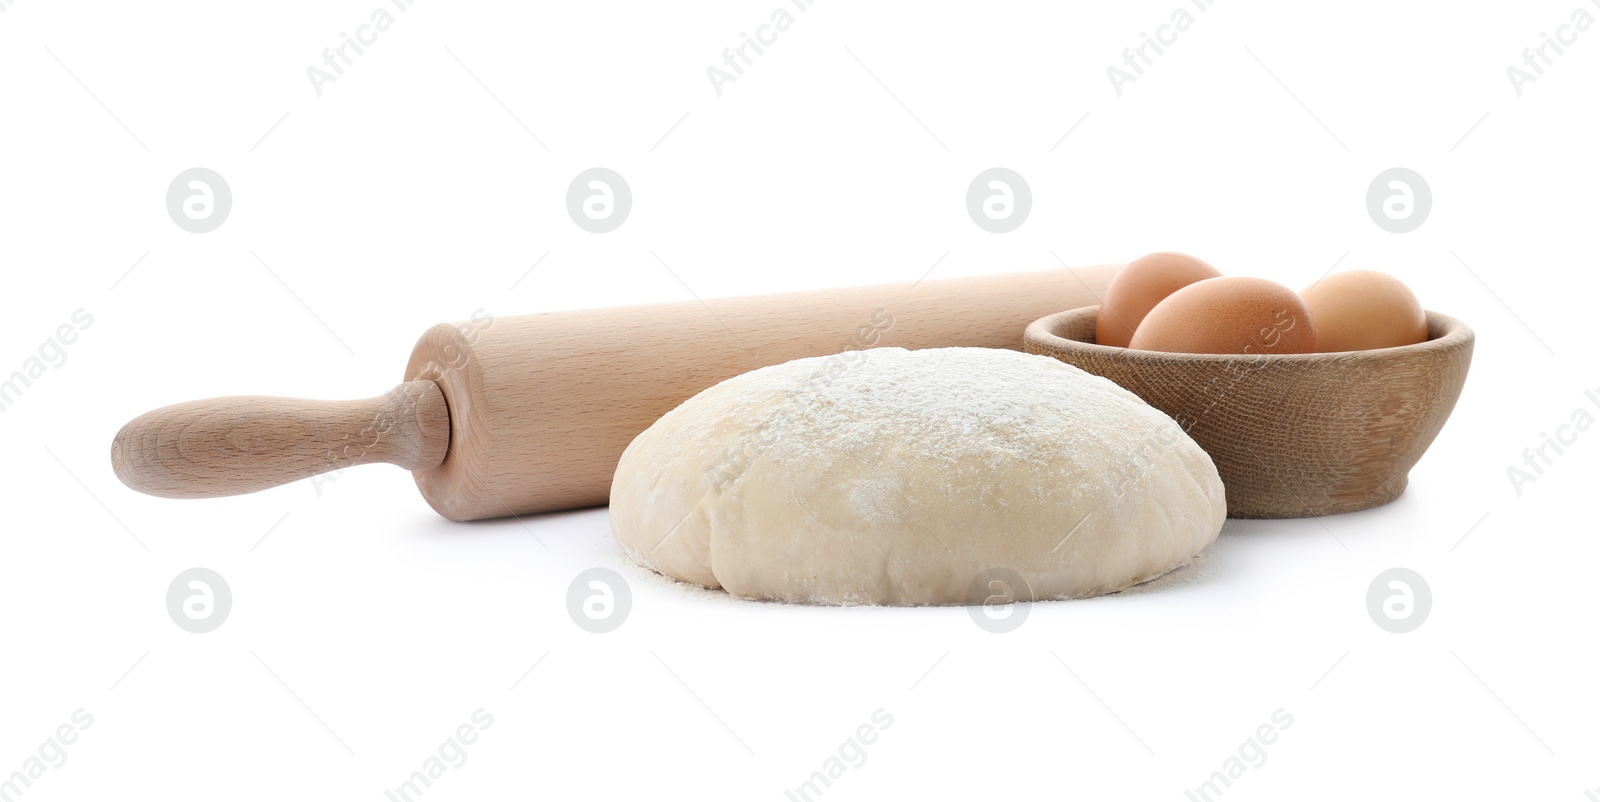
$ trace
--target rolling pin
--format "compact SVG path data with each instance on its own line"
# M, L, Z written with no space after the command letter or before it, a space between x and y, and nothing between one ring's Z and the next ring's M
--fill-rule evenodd
M415 346L402 383L382 396L348 402L248 396L193 401L157 409L128 422L114 438L110 455L117 477L135 491L171 498L215 497L252 492L356 465L385 462L411 470L422 496L441 516L460 521L605 505L617 460L633 438L677 405L712 385L758 367L861 348L896 346L912 349L963 346L1018 349L1027 324L1048 314L1096 304L1119 264L759 296L494 318L485 314L428 329Z

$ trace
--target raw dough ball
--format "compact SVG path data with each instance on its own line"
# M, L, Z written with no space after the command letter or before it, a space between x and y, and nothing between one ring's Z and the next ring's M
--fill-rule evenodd
M988 569L1006 568L1026 579L1029 589L1012 589L1020 598L1077 598L1118 591L1184 565L1217 537L1225 517L1224 489L1211 460L1171 419L1113 383L1047 357L997 349L953 348L912 351L881 348L799 360L746 373L707 389L662 417L632 442L619 461L610 496L612 529L618 542L635 561L669 576L744 597L811 603L908 605L982 603L986 591L974 596L974 580Z

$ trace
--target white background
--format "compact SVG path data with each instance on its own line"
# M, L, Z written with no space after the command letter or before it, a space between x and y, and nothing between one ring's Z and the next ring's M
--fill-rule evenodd
M1224 798L1573 798L1599 787L1593 566L1600 557L1593 503L1600 432L1587 432L1518 496L1505 471L1578 409L1600 382L1595 325L1596 107L1600 30L1586 31L1518 97L1505 71L1587 1L1294 4L1220 0L1118 97L1105 72L1181 3L815 4L719 97L704 72L781 2L564 5L419 1L318 97L305 72L385 0L271 3L4 3L0 18L0 374L16 370L80 307L95 321L0 419L5 522L0 547L0 775L18 770L79 707L95 720L24 798L384 798L481 706L495 721L424 798L785 798L881 707L894 721L822 799L999 797L1184 799L1281 707L1294 721ZM1472 373L1454 416L1393 505L1319 520L1231 521L1196 566L1132 593L1038 606L1013 634L983 632L963 608L842 610L749 603L671 583L623 561L601 509L463 525L438 518L401 470L379 465L243 497L185 502L143 497L119 485L108 465L109 440L125 420L158 405L223 394L370 397L398 381L411 345L426 326L486 309L493 315L919 278L1055 267L1121 261L1161 248L1194 252L1225 270L1305 286L1333 267L1387 270L1479 334ZM967 183L993 165L1018 170L1035 195L1030 219L1009 235L980 231L963 209ZM619 171L634 190L633 213L615 233L588 234L566 217L566 184L594 165ZM567 617L567 584L594 565L619 570L634 592L632 616L613 634L584 633ZM210 635L181 631L164 609L168 582L193 565L219 571L234 592L232 616ZM1410 635L1379 630L1364 608L1368 583L1394 565L1418 570L1433 589L1432 617ZM1366 186L1381 169L1415 169L1432 185L1433 213L1416 232L1391 235L1367 217ZM168 219L163 197L174 175L199 165L227 178L235 206L216 232L191 235Z

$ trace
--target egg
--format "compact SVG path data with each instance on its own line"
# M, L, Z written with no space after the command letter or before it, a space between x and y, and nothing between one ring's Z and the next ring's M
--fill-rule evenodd
M1295 354L1315 352L1317 345L1317 332L1306 304L1295 291L1273 281L1251 277L1217 277L1190 284L1172 293L1150 310L1136 330L1129 348L1155 351L1208 354Z
M1203 261L1181 253L1159 252L1141 257L1128 264L1114 276L1103 296L1096 320L1096 343L1127 348L1134 333L1149 311L1166 297L1185 286L1222 275L1220 271Z
M1428 339L1426 314L1412 291L1398 279L1380 272L1367 270L1351 270L1330 275L1300 292L1316 323L1319 351L1332 352L1376 349L1421 343Z

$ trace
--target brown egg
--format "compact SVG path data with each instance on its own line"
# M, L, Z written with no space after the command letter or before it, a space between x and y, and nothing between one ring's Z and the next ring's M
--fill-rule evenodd
M1315 352L1318 337L1308 307L1298 294L1277 282L1251 277L1218 277L1188 285L1169 295L1151 310L1136 331L1130 345L1132 349L1185 353L1224 354L1291 354Z
M1181 288L1199 281L1221 276L1220 271L1203 261L1181 253L1159 252L1141 257L1128 264L1114 276L1103 296L1096 322L1096 343L1127 348L1136 329L1149 311L1169 295Z
M1426 316L1422 306L1409 288L1396 278L1378 271L1354 270L1331 274L1300 293L1316 322L1319 351L1332 352L1374 349L1421 343L1428 339Z

